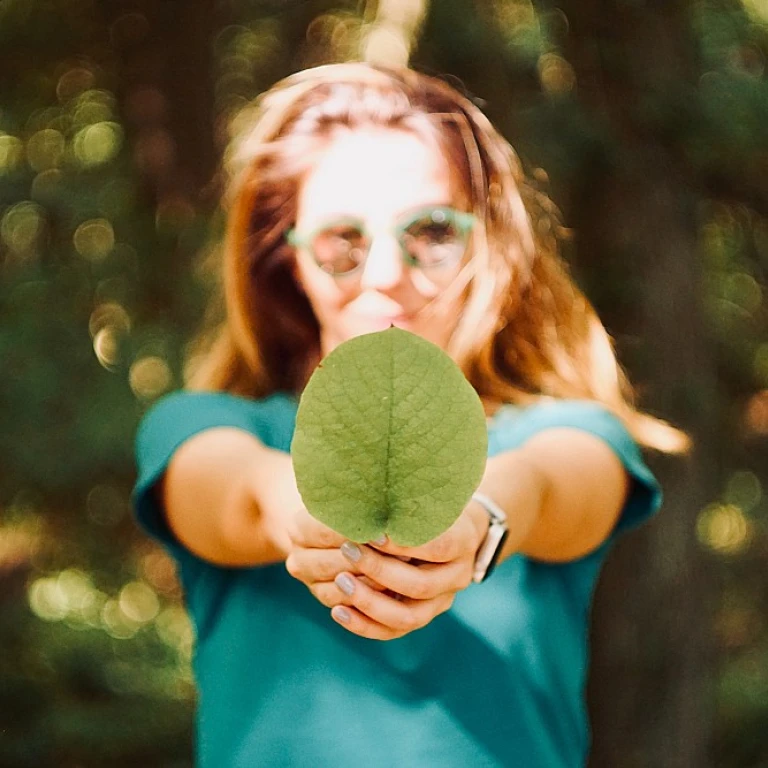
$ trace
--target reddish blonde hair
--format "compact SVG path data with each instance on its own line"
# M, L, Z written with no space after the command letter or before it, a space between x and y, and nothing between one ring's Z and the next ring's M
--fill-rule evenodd
M470 244L470 258L457 287L465 297L464 311L447 349L485 402L529 404L543 397L588 399L602 403L622 419L639 443L667 451L685 450L688 440L682 432L634 408L630 388L617 362L609 336L587 299L572 281L559 255L554 228L558 214L550 200L527 182L515 152L472 101L442 80L408 69L393 69L362 63L325 65L300 72L278 83L255 102L255 118L230 155L234 171L228 197L228 221L223 253L223 282L226 316L205 353L197 355L190 387L219 390L260 398L278 390L299 394L320 355L318 323L294 276L294 253L284 236L296 220L299 186L318 155L338 131L372 127L412 131L435 146L447 158L455 178L457 195L478 220Z

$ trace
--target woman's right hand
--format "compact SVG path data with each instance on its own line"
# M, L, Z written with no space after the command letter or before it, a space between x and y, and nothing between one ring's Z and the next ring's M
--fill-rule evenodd
M322 523L310 515L306 508L302 507L289 516L285 530L290 547L285 562L286 568L291 575L306 585L315 598L327 607L331 608L345 601L345 596L335 581L336 577L343 572L353 573L371 588L382 591L382 587L361 574L342 553L340 548L348 539Z

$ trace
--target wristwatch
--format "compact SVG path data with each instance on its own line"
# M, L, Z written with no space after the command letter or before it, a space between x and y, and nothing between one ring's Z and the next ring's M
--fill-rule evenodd
M488 578L496 564L508 534L508 527L506 521L506 514L493 500L481 493L474 493L471 498L485 509L489 517L489 527L485 537L477 552L474 565L473 582L480 583Z

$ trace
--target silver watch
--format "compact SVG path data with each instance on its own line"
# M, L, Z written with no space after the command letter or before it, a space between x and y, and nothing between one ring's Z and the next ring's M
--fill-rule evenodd
M471 498L485 509L489 517L489 527L485 537L476 554L473 573L473 582L480 583L488 578L496 564L508 534L508 527L506 521L506 514L493 500L481 493L474 493Z

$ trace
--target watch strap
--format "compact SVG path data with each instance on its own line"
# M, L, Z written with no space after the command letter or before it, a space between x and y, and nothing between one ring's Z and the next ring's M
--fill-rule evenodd
M480 583L487 579L495 566L508 534L508 528L506 523L507 517L503 510L489 497L480 493L475 493L471 498L484 508L489 517L489 527L485 537L478 550L475 560L473 572L473 582Z

